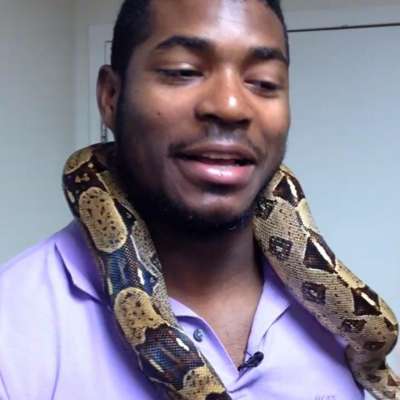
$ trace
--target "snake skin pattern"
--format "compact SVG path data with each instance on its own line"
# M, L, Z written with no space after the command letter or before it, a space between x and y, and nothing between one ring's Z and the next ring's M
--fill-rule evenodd
M116 319L127 342L131 347L145 376L165 393L169 400L227 400L231 398L216 372L179 325L171 310L159 260L146 225L125 196L122 185L112 170L114 151L114 144L99 144L78 151L69 158L64 168L63 183L66 197L73 214L83 227L98 263ZM346 354L355 379L377 399L400 399L400 380L387 365L385 358L395 345L398 333L398 326L395 316L381 298L355 276L338 260L314 225L304 194L297 180L285 166L281 166L270 182L257 206L253 222L256 240L270 264L295 298L329 331L344 338L347 344Z

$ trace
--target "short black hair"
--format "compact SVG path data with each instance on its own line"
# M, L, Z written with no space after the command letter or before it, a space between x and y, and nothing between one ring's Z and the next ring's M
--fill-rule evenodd
M150 22L150 4L152 0L124 0L118 15L114 28L111 58L111 68L120 75L120 77L124 78L129 61L135 48L149 37L151 33ZM283 26L285 36L287 56L289 60L289 46L287 29L280 2L280 0L260 0L273 10L281 22Z

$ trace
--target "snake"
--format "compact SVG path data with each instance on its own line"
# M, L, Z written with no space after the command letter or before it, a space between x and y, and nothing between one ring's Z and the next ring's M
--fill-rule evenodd
M232 399L217 372L178 323L171 309L166 286L157 252L146 223L128 199L127 191L116 167L116 145L112 142L92 145L77 151L68 158L63 171L63 190L74 217L79 222L94 257L104 284L104 289L123 338L146 378L159 389L168 400L227 400ZM252 223L255 241L290 294L330 332L343 338L347 361L355 380L376 399L400 399L400 380L385 359L397 343L398 324L395 316L383 299L345 266L328 246L315 224L302 188L296 177L285 165L280 165L256 203Z

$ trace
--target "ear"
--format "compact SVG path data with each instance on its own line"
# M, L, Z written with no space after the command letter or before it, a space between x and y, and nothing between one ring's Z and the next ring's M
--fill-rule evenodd
M97 101L99 110L103 121L107 128L114 132L117 109L117 107L121 89L121 80L118 74L108 65L103 65L99 72L97 84Z

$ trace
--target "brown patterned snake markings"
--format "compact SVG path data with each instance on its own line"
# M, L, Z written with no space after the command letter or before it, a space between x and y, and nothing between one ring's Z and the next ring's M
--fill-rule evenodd
M110 169L114 146L110 144L89 147L72 155L66 164L63 178L65 194L73 213L83 226L97 259L117 320L126 339L136 354L141 369L150 381L162 388L170 399L191 400L229 400L229 396L216 372L179 326L170 308L165 285L156 252L145 224L126 198L117 178ZM355 379L377 399L400 399L400 380L386 364L385 357L393 348L397 339L398 329L396 318L381 298L355 276L340 262L329 248L313 223L302 189L293 174L282 165L271 181L258 204L254 219L254 231L257 242L272 266L294 297L330 331L343 337L348 344L347 355Z

